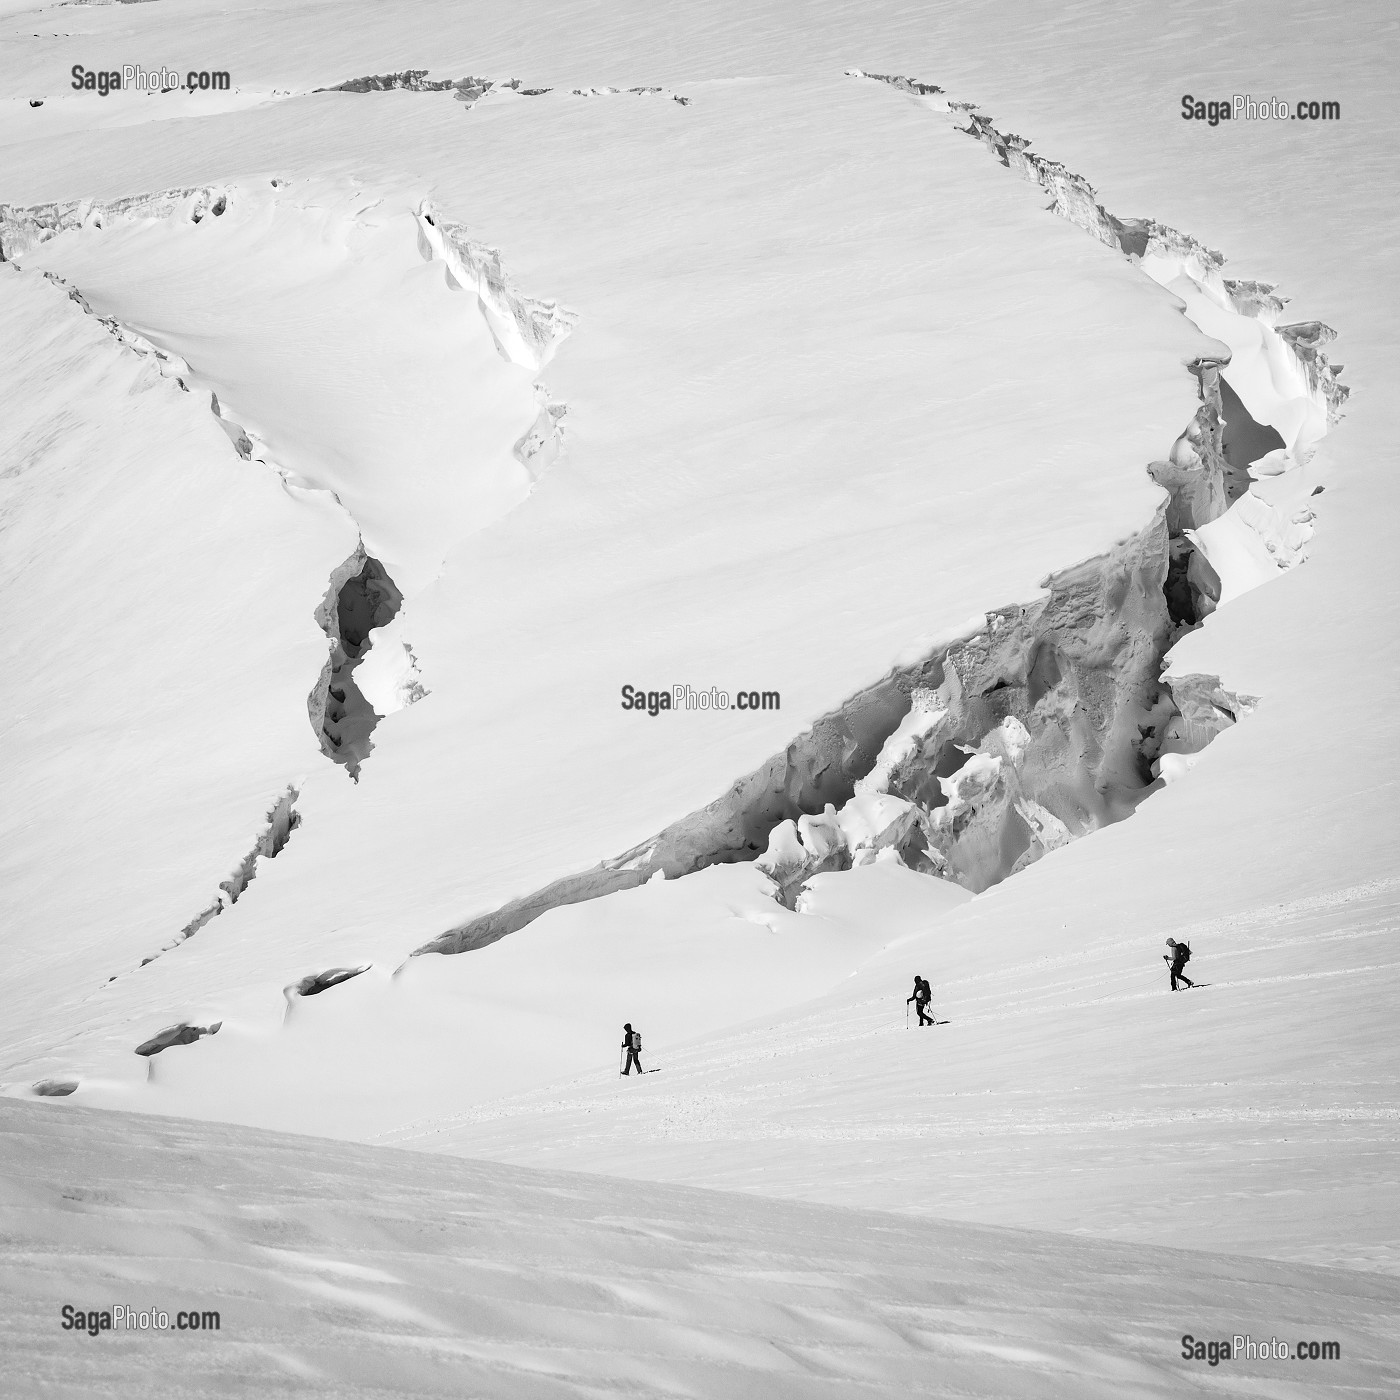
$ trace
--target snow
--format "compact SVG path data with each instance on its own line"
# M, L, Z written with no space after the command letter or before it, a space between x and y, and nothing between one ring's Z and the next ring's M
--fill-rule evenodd
M1187 534L1206 556L1220 580L1220 603L1225 604L1258 586L1276 579L1281 567L1266 543L1265 532L1251 525L1242 506L1254 497L1246 496L1225 515Z
M802 916L774 904L767 879L755 865L715 866L683 881L654 882L609 898L551 911L523 930L468 956L427 956L371 971L311 999L285 995L274 1027L252 1018L227 1017L217 1035L202 1043L200 1060L153 1056L141 1081L89 1081L79 1090L84 1101L203 1117L218 1114L286 1129L368 1137L435 1114L443 1102L476 1103L509 1090L548 1081L564 1066L613 1075L624 1021L637 1023L650 1052L826 993L845 979L895 930L910 930L969 899L958 887L936 886L904 869L878 867L828 914L819 896ZM875 890L890 922L872 929L851 906L862 890L867 901ZM207 996L191 1008L190 1018L203 1025L213 1016Z
M1176 912L1191 884L1190 871L1158 890L1159 919L1152 930L1074 923L1056 886L1084 887L1093 845L1124 846L1132 822L1063 848L997 888L933 919L910 910L888 947L827 995L725 1032L663 1049L661 1074L624 1092L596 1073L405 1126L380 1140L478 1158L591 1170L918 1215L997 1223L1395 1273L1400 1231L1394 1174L1396 1079L1388 1010L1400 986L1394 945L1400 882L1389 881L1190 924ZM873 893L884 867L818 877L814 913L863 916L892 902ZM932 982L936 1029L908 1030L903 1002L916 971ZM1163 955L1168 934L1193 948L1186 975L1205 986L1171 995ZM1168 804L1197 782L1208 759L1154 801ZM860 894L837 893L859 876Z
M451 546L519 504L530 491L530 475L511 449L538 412L530 369L504 362L484 316L464 316L457 302L477 299L432 255L399 196L330 180L286 180L237 189L222 215L186 218L105 217L100 227L63 232L24 259L81 288L94 313L137 327L148 340L191 364L190 389L218 394L223 416L239 422L290 484L331 494L350 514L370 554L381 559L401 587L414 590L436 577Z
M371 629L366 653L355 670L355 682L377 713L383 717L396 713L423 696L422 678L408 636L411 619L403 611L384 627Z
M842 808L838 821L839 828L846 844L853 850L873 845L884 832L901 816L909 810L909 804L888 794L875 792L858 792Z
M495 211L477 227L528 294L563 298L579 323L544 375L552 397L567 404L567 456L496 526L466 535L430 584L410 567L404 612L427 699L379 724L357 787L320 756L312 732L260 801L297 780L301 828L211 939L193 939L131 981L129 971L209 902L202 896L176 918L148 907L138 866L107 914L107 962L97 975L68 971L95 1054L88 1074L141 1081L129 1047L215 996L218 1018L277 1028L285 984L323 966L371 961L389 968L450 925L626 850L708 801L913 646L956 634L970 614L1035 594L1046 573L1135 530L1159 494L1141 469L1191 417L1195 387L1180 367L1202 344L1164 292L1041 213L970 141L837 72L819 83L717 85L703 104L580 103L550 96L472 108L408 92L368 99L326 94L262 114L276 129L246 134L240 160L286 171L333 134L341 155L434 170L431 197L440 209ZM437 428L398 415L408 461L391 449L382 400L317 369L344 360L345 316L395 325L397 301L329 316L317 282L300 302L270 296L267 314L300 325L291 388L328 396L315 412L343 449L328 466L292 462L310 482L378 484L374 501L353 503L367 539L426 569L433 552L407 540L413 527L445 539L450 509L412 527L401 504ZM167 240L143 228L59 236L25 258L124 262L148 249L152 335L204 313L200 278L164 274ZM778 690L781 711L635 715L619 709L619 686L681 682ZM232 157L167 149L179 126L146 127L152 145L121 159L150 188L207 180ZM413 249L427 179L362 216L375 221L400 208L395 279L427 269ZM457 382L429 340L385 367L443 403ZM248 318L214 319L279 405L293 402L253 354L260 293L249 294ZM547 159L555 204L570 209L568 239L548 233L527 196ZM123 815L137 825L167 805L161 782L203 763L189 748ZM309 617L348 544L287 612L311 644L325 645ZM231 211L178 234L190 251L223 234L247 183L225 177ZM188 849L212 888L248 846ZM934 149L938 181L910 193L904 171ZM747 175L736 187L714 153L744 150ZM753 145L752 131L770 124L804 142ZM459 166L467 120L482 131L468 173ZM1040 332L1029 337L1022 308L1032 296L1044 306ZM515 442L536 415L533 396L501 440ZM123 724L146 733L136 680ZM104 186L79 168L65 175L72 193ZM1124 434L1103 432L1103 399L1115 402ZM349 190L352 177L326 168L315 187ZM901 563L900 542L926 537L938 544ZM726 243L744 225L766 230L736 253ZM329 230L349 227L345 204L318 214ZM830 275L834 257L857 269L839 293ZM120 293L97 277L93 295L136 299L124 275ZM849 178L833 192L827 171L838 151ZM481 315L467 303L462 334L481 337ZM1101 325L1154 327L1147 335L1104 335ZM442 461L449 500L460 484L455 462ZM344 464L361 438L384 449ZM300 684L310 690L322 663L307 661ZM219 597L204 599L210 618L228 616ZM240 400L210 378L232 416ZM50 897L45 923L70 916ZM979 543L994 520L1001 548Z
M13 206L217 187L226 212L116 215L34 246L0 273L0 584L5 596L0 1067L7 1189L20 1210L0 1273L31 1388L179 1387L187 1353L55 1346L57 1303L127 1284L241 1299L230 1385L424 1393L446 1382L511 1393L815 1394L937 1385L974 1394L1316 1393L1394 1388L1397 1260L1397 757L1385 719L1400 667L1393 543L1396 508L1390 92L1397 32L1381 6L1280 5L1265 33L1247 9L1192 0L1169 15L1099 2L1062 14L828 3L798 24L787 7L497 6L242 3L0 7L0 199ZM724 793L846 699L1146 528L1163 495L1147 476L1197 409L1189 360L1230 351L1229 385L1285 441L1228 514L1192 532L1222 582L1221 604L1168 663L1261 702L1201 754L1163 756L1160 785L1128 820L1076 841L1048 809L1020 811L1050 853L976 898L890 858L815 876L787 910L757 864L722 866L553 910L495 944L455 957L410 955L445 929L623 854ZM1106 209L1174 225L1293 299L1281 314L1227 315L1219 276L1197 258L1134 265L1065 222L934 107L844 72L856 66L935 81L1093 181ZM407 596L355 674L382 719L357 784L321 753L306 708L329 645L313 614L361 539ZM1192 1370L1177 1337L1284 1330L1344 1338L1344 1367ZM847 809L802 818L802 844L870 846L899 814L878 781L937 718L915 704ZM68 93L69 65L135 59L232 71L230 95ZM1340 98L1341 123L1181 122L1179 91L1229 92ZM1320 317L1337 327L1352 398L1336 426L1270 324ZM520 79L548 94L314 93L350 77L412 68ZM621 685L778 690L779 711L621 711ZM300 823L231 906L179 941L259 843L274 801L292 788ZM916 970L932 980L940 1027L908 1031L900 1007ZM1189 939L1199 991L1167 993L1165 936ZM647 1077L613 1076L622 1021L643 1029ZM220 1030L144 1059L133 1048L181 1022ZM1000 753L978 752L943 787L969 794ZM364 965L366 972L305 998L303 978ZM44 1078L79 1083L64 1099L21 1103ZM773 857L801 857L797 824L775 829Z
M975 1396L1194 1395L1300 1397L1383 1390L1395 1375L1386 1358L1400 1287L1394 1279L1246 1258L881 1215L568 1173L523 1170L243 1129L5 1103L0 1115L9 1168L2 1188L8 1246L0 1281L7 1378L26 1392L136 1396L210 1388L336 1396L474 1394L552 1397L617 1394L810 1397L944 1392ZM1343 1363L1180 1361L1185 1332L1215 1341L1241 1334L1339 1340ZM217 1310L218 1332L60 1332L63 1304L79 1309Z

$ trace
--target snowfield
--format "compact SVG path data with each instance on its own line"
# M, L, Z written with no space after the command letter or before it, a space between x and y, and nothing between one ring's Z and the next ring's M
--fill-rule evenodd
M432 95L388 94L406 107L398 158L423 162L423 141L440 143L436 206L472 210L493 178L504 207L521 209L529 154L547 137L570 184L569 298L579 324L544 374L550 397L566 405L568 469L556 465L497 527L465 534L431 583L418 582L436 556L392 551L370 521L360 527L391 573L405 563L403 621L428 697L379 725L357 786L318 752L310 722L302 755L242 802L247 836L194 849L170 809L168 786L199 770L208 732L192 712L184 759L140 774L125 794L155 821L138 839L182 846L182 865L208 872L179 907L158 882L105 915L105 966L82 977L90 1039L115 1076L145 1077L128 1052L160 1026L117 1032L153 1005L270 1030L282 1021L282 986L325 964L397 963L452 924L624 851L712 799L849 694L946 639L975 629L987 608L1034 596L1045 574L1114 543L1151 520L1160 494L1139 465L1164 452L1194 411L1196 388L1181 364L1210 346L1151 282L1040 212L972 143L891 95L836 73L820 90L720 87L700 120L713 131L671 156L672 127L701 108L591 101L551 124L547 97L444 111L454 124L481 116L500 126L456 190L447 185L461 128L436 116ZM714 237L727 220L714 206L712 141L736 151L758 123L825 133L800 164L782 144L750 152L769 231L738 267ZM135 969L205 908L286 785L297 788L301 826L208 939L195 938L132 981ZM410 401L365 399L328 371L341 327L323 317L311 282L300 349L335 411L393 420L410 460L431 460L455 484L463 466L436 451ZM911 165L944 142L950 186L910 208L897 161L860 168L835 207L824 177L833 141L855 153L898 137ZM665 686L694 677L695 687L777 689L781 711L639 715L620 706L622 685ZM271 409L249 410L246 389L211 378L181 400L184 415L206 425L205 387L242 414L281 467ZM78 246L91 230L33 246L19 266L57 272L87 295ZM307 644L326 646L311 616L356 539L345 526L298 610ZM829 250L806 232L829 221L862 282L837 295ZM567 274L536 269L524 227L511 277L528 292L557 289ZM414 223L426 189L400 201L402 276L423 270ZM1097 314L1115 325L1154 321L1160 334L1135 343L1102 334L1070 269L1083 269ZM207 623L236 651L244 615L216 592L204 599ZM426 341L405 372L435 378L444 400L465 391ZM327 493L292 484L282 495L313 519L345 520ZM378 129L372 98L338 95L354 142ZM1096 406L1108 391L1133 421L1126 442L1101 432ZM936 545L911 570L892 566L897 541L925 529ZM397 452L372 456L389 512L402 497ZM606 183L631 190L637 237L623 239ZM1022 305L1037 297L1047 318L1039 346L1024 345ZM283 709L295 717L322 666L308 658ZM113 679L138 734L146 724L141 687ZM200 276L182 282L159 275L162 298L204 298ZM222 241L224 214L185 229L184 242ZM1001 248L986 236L987 201L1002 211ZM150 312L138 324L159 345L172 332ZM367 862L396 872L392 881L365 880ZM537 412L532 399L516 415L523 437ZM480 338L482 317L465 296L463 313ZM93 313L116 301L99 278ZM637 169L663 188L640 198ZM920 333L921 297L939 331ZM1012 386L1039 365L1030 396ZM981 543L994 521L1004 549ZM754 197L728 192L755 219ZM171 260L147 237L159 269ZM245 971L214 969L232 955ZM284 103L285 137L298 125Z
M1400 1288L1392 1277L983 1226L898 1220L874 1211L834 1209L578 1174L503 1168L245 1129L7 1103L0 1108L9 1164L6 1259L1 1274L8 1381L24 1394L287 1393L357 1396L417 1395L882 1396L899 1394L1138 1396L1194 1395L1298 1397L1387 1392L1396 1373L1386 1360ZM1255 1338L1338 1339L1344 1361L1182 1361L1183 1336L1228 1342L1238 1332ZM218 1332L59 1331L65 1303L78 1312L129 1305L136 1312L217 1312Z
M1064 18L988 6L718 6L675 15L644 6L237 3L2 4L0 20L0 585L7 605L0 706L0 1186L6 1203L3 1327L28 1393L248 1392L562 1394L1390 1394L1400 1382L1395 1279L1400 1273L1399 828L1391 704L1400 675L1395 536L1393 71L1400 32L1380 4L1282 6L1091 4ZM223 1308L218 1338L67 1337L56 1316L126 1289L158 1304ZM1183 1333L1338 1339L1340 1365L1184 1360ZM1332 123L1181 121L1184 92L1338 99ZM227 69L228 92L73 92L70 69ZM1165 937L1189 941L1197 990L1169 994ZM725 695L727 706L626 706L624 691ZM624 1020L643 1031L643 1079L614 1075ZM912 975L932 980L937 1027L909 1027Z

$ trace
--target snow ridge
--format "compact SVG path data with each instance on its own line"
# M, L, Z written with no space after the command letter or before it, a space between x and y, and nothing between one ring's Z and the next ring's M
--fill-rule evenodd
M947 100L936 85L852 69L848 75L884 82L934 110L968 121L958 129L980 141L999 161L1051 195L1050 210L1121 253L1154 280L1183 299L1188 320L1233 347L1229 360L1193 365L1204 401L1195 421L1175 446L1167 463L1151 463L1148 473L1172 494L1173 578L1168 591L1178 621L1194 625L1223 600L1247 590L1304 560L1315 517L1310 505L1300 499L1298 478L1263 493L1250 489L1257 478L1286 476L1306 464L1316 443L1338 419L1350 391L1321 348L1337 337L1334 329L1317 321L1275 325L1287 301L1272 284L1223 277L1224 256L1189 235L1149 218L1120 219L1105 210L1087 179L1030 151L1027 138L1001 131L971 103ZM1261 429L1257 418L1267 422L1282 450L1258 458L1238 441ZM1233 456L1222 427L1240 425ZM1211 485L1218 477L1224 496Z
M881 82L917 98L927 98L930 109L966 118L967 126L958 128L982 143L1002 164L1043 189L1051 198L1050 210L1141 265L1154 279L1166 283L1153 263L1166 262L1185 269L1199 284L1219 286L1231 311L1248 318L1265 318L1268 326L1288 302L1271 283L1223 278L1220 273L1227 259L1185 233L1150 218L1119 219L1104 208L1088 180L1059 163L1030 151L1030 139L997 129L991 117L977 111L975 104L946 99L943 88L901 76L870 73L850 68L848 75ZM1331 365L1321 348L1336 338L1336 331L1317 321L1270 327L1286 343L1306 375L1310 389L1326 403L1329 422L1335 422L1350 391L1337 377L1341 367Z
M381 718L426 696L410 643L396 632L384 653L369 657L371 628L385 628L399 612L404 596L378 559L370 559L363 544L364 528L333 487L307 480L276 462L256 434L229 416L217 390L210 394L210 410L239 457L266 465L290 488L325 491L345 513L360 540L355 553L330 575L329 588L314 617L330 641L330 655L307 701L310 721L323 752L358 780L358 770L371 748L370 733ZM441 219L428 201L416 210L419 252L426 261L441 260L450 286L476 291L477 305L502 359L533 372L544 368L578 321L576 315L556 301L527 295L507 274L499 250L473 238L464 224ZM237 185L176 188L109 201L78 200L29 207L0 205L0 260L15 261L61 233L99 231L121 221L193 223L224 215L239 192ZM514 456L526 472L531 487L562 454L567 406L552 399L544 383L535 383L536 413L514 442ZM436 90L456 86L459 98L470 89L477 96L496 86L535 95L516 80L501 85L482 78L430 84L421 69L353 82L345 91ZM109 316L97 319L121 344L150 360L155 372L187 389L191 366ZM349 590L367 583L378 591L372 623L347 647L340 628ZM88 314L94 314L82 293L51 272L44 272ZM183 937L197 931L223 907L216 901L186 927ZM360 669L374 693L367 696L351 673ZM273 189L287 183L273 176Z
M1305 505L1279 505L1251 492L1251 464L1227 447L1223 360L1192 364L1202 404L1165 459L1146 468L1168 495L1156 518L1133 541L1046 580L1047 598L990 614L983 629L856 694L717 800L624 854L456 926L416 951L458 953L494 942L550 909L723 862L758 858L782 904L797 909L805 883L817 873L886 858L980 891L1017 872L1053 849L1131 813L1142 798L1185 773L1201 750L1259 702L1227 690L1218 676L1168 674L1171 646L1242 587L1225 587L1224 549L1202 533L1225 518L1257 539L1266 558L1255 584L1304 559L1314 513ZM947 101L940 87L909 78L848 71L892 86L937 111L966 118L965 132L1051 196L1050 210L1129 258L1165 287L1182 278L1219 313L1246 322L1275 362L1285 354L1301 409L1281 389L1255 403L1260 414L1292 420L1276 475L1297 469L1339 414L1349 392L1321 349L1336 333L1320 322L1273 327L1285 303L1271 284L1222 278L1223 255L1151 219L1120 220L1105 209L1087 179L1029 150L1029 139L1001 131L971 103ZM1233 421L1261 427L1242 405L1228 410Z
M503 359L534 371L544 368L577 324L577 315L557 301L526 294L507 274L499 250L473 237L465 224L442 219L430 201L424 201L416 211L422 255L443 261L453 286L475 288L481 310ZM227 186L179 187L110 201L78 200L25 207L0 203L0 262L16 262L37 246L66 231L99 230L119 220L176 220L198 223L206 216L219 217L227 210L233 191ZM563 438L559 424L568 407L550 399L544 385L536 385L541 412L517 443L517 457L537 474L556 457ZM153 358L160 372L184 387L190 366L111 317L97 318L122 344ZM427 70L408 71L354 82L379 83L381 87L343 88L352 91L376 91L399 85L414 90L438 90L453 83L413 85ZM243 458L251 458L254 445L242 426L227 419L216 393L211 396L211 410ZM69 296L89 314L93 314L83 294L52 272L43 273L48 279L68 289ZM516 79L500 86L532 95L549 89L524 90ZM492 83L483 79L461 79L461 83ZM534 461L547 448L545 461ZM273 178L274 188L285 182Z
M184 219L197 224L207 215L221 216L227 208L228 189L217 186L175 188L105 201L82 199L24 207L0 203L0 262L17 260L34 247L63 232L82 229L100 229L117 219Z
M178 188L110 201L78 200L27 207L0 204L0 263L10 262L18 268L20 258L37 246L66 231L100 230L114 221L132 219L179 219L198 224L205 216L220 217L228 210L229 189L219 186ZM85 314L92 316L120 344L148 362L157 375L173 381L182 391L188 391L189 364L112 317L96 315L81 291L54 272L44 271L42 277L66 291L68 296ZM250 459L254 447L241 426L225 418L216 393L211 396L211 411L241 457Z
M354 78L327 88L317 88L314 92L340 92L360 94L373 92L396 91L429 92L452 91L456 99L470 106L497 85L490 79L466 76L459 79L427 80L427 69L411 69L392 73ZM528 96L539 95L549 89L522 90L518 79L502 85L519 91Z
M472 237L464 223L443 220L430 200L422 202L417 213L422 247L426 254L442 259L458 286L474 287L503 358L535 371L546 365L577 323L577 315L555 301L525 294L504 271L500 251Z
M119 344L146 361L159 377L171 380L183 391L189 391L184 377L189 374L189 366L181 357L168 353L112 317L97 316L81 292L55 273L46 270L42 275L48 281L65 290L69 298L86 314L93 317ZM210 408L227 430L230 425L224 424L215 398Z
M222 893L183 928L178 936L163 946L158 952L143 959L140 966L144 967L199 932L209 921L237 902L256 875L259 859L275 859L286 846L292 833L300 826L301 818L294 808L300 792L295 785L289 784L266 814L266 825L251 848L233 871L218 887Z
M1043 599L992 612L972 635L892 673L846 701L712 803L623 854L450 929L416 952L456 953L482 947L524 926L548 910L633 887L659 875L671 880L714 864L758 859L782 904L796 909L804 885L816 874L887 858L979 891L1024 868L1051 850L1125 816L1162 783L1160 766L1171 755L1193 755L1253 706L1251 699L1226 693L1216 677L1163 678L1163 660L1175 635L1164 592L1170 548L1164 505L1144 530L1107 553L1046 579Z
M498 80L471 76L454 79L429 80L427 69L408 69L397 72L353 78L331 87L314 89L314 93L339 92L360 94L391 91L436 92L452 91L454 99L470 107L491 92L511 92L523 97L539 97L555 91L548 87L526 87L521 79ZM671 100L683 106L689 105L690 98L671 93L659 86L636 86L625 89L605 86L568 89L568 95L584 97L630 94L646 96L659 94L671 96Z
M183 221L198 224L205 216L220 217L228 210L234 187L210 186L178 188L108 201L79 200L26 207L0 204L0 262L12 262L18 269L22 256L59 234L72 231L98 231L120 220ZM111 316L97 316L80 290L55 273L44 270L43 277L66 290L71 300L100 323L119 343L148 360L156 373L187 391L191 367L182 357L168 352ZM211 392L210 411L240 457L266 465L284 481L304 489L322 489L293 476L269 457L264 447L239 423L228 418L217 392ZM350 513L333 490L327 492L348 517ZM275 188L285 183L274 176L270 183Z

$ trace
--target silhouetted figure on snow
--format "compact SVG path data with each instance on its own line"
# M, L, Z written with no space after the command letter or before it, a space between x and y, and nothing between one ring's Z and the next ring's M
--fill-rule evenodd
M912 996L906 999L906 1005L910 1002L914 1002L918 1015L918 1026L935 1024L934 1018L926 1013L928 1007L931 1000L931 987L927 980L916 974L914 980L914 991Z
M624 1026L624 1039L621 1046L626 1053L623 1075L630 1075L634 1064L639 1075L644 1072L640 1063L639 1055L641 1047L641 1037L639 1032L633 1030L631 1024L627 1022Z
M1170 936L1166 940L1168 953L1163 955L1169 966L1172 992L1178 990L1178 982L1182 982L1189 988L1194 988L1195 984L1184 975L1184 968L1191 955L1190 947L1184 943L1178 943Z

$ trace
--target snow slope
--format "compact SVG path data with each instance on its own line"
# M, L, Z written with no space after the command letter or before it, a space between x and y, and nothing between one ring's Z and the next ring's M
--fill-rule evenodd
M660 1075L620 1088L598 1073L408 1125L382 1140L474 1157L611 1172L806 1200L1266 1256L1395 1273L1400 1255L1400 1206L1394 1172L1400 1116L1388 1010L1400 988L1395 944L1400 898L1396 881L1198 924L1163 923L1197 950L1187 971L1201 989L1167 996L1167 969L1137 930L1100 929L1089 939L1069 921L1046 919L1012 887L1046 885L1037 869L898 941L838 989L791 1012L663 1050ZM916 970L932 980L937 1028L910 1031L902 1004ZM832 917L851 875L817 876L813 918ZM1079 853L1130 828L1113 828L1041 863L1072 868ZM1013 941L1007 929L1034 928L1034 936ZM864 916L881 907L866 890Z
M230 176L229 160L278 169L366 160L434 171L433 185L391 195L405 232L428 193L444 212L497 211L473 227L503 248L511 278L529 294L559 296L580 319L544 375L551 398L567 404L566 454L512 513L462 539L433 583L406 578L405 620L429 697L380 725L357 787L316 753L310 727L293 842L218 923L219 940L195 938L137 975L127 972L163 943L136 869L108 920L109 961L78 995L98 994L72 1024L96 1054L87 1072L139 1078L132 1047L214 996L213 1018L273 1029L283 1017L282 985L329 965L396 964L450 924L623 851L715 796L849 694L1010 600L1033 597L1050 570L1096 553L1151 520L1159 495L1141 465L1166 449L1194 410L1195 386L1181 365L1207 345L1154 284L1041 213L970 141L839 72L813 83L717 85L704 102L506 97L464 111L442 94L386 94L387 101L333 93L219 120L230 155L168 122L123 134L125 181L157 189ZM177 350L184 346L172 303L195 316L202 288L152 230L108 240L106 230L58 237L23 254L24 277L46 263ZM669 686L776 689L781 711L639 715L620 708L621 685ZM309 283L296 352L311 366L334 363L342 322L319 317L320 283ZM426 341L403 368L453 398L456 380ZM528 199L544 165L569 225L542 226ZM105 189L81 167L20 196ZM26 941L69 916L52 903L15 921ZM233 237L209 220L169 234L180 247ZM377 455L377 483L391 510L400 493L396 457ZM210 846L188 856L215 876L243 853ZM323 584L287 607L311 637ZM371 440L386 409L359 397L355 432ZM309 371L334 413L357 396ZM275 410L240 402L241 382L227 397L258 428ZM110 251L113 282L98 276L82 243ZM464 121L482 130L469 165L460 163ZM929 164L934 173L911 200L904 171ZM902 540L927 537L910 568L896 563ZM1107 392L1124 432L1104 433L1100 413ZM140 246L153 267L144 283L127 275ZM137 317L137 292L158 285L160 304ZM480 313L463 297L459 314L479 334ZM162 808L159 774L141 806ZM1022 308L1033 300L1043 313L1029 332ZM728 178L742 150L746 179Z
M23 550L7 589L22 600L5 675L7 717L43 707L10 734L2 1076L11 1095L46 1077L81 1081L73 1103L135 1107L846 1204L1393 1271L1396 1262L1395 763L1387 717L1397 675L1394 269L1393 21L1384 7L1252 6L1097 4L1009 21L1003 7L829 6L800 26L786 9L514 6L465 20L455 7L289 6L267 12L156 1L15 19L2 62L10 102L0 114L0 196L13 206L219 184L245 220L61 234L0 273L7 397L5 464L33 459L43 489L0 506ZM919 101L844 72L852 67L937 81L1092 180L1115 215L1155 217L1228 254L1227 274L1279 282L1291 317L1335 324L1353 398L1311 457L1316 419L1275 415L1297 470L1259 483L1251 535L1229 516L1198 532L1224 583L1223 605L1172 650L1173 675L1206 674L1261 703L1134 812L973 899L892 866L820 876L802 913L780 909L748 868L714 870L553 912L484 951L404 961L427 938L631 848L713 799L850 696L1146 528L1163 499L1147 477L1198 407L1187 360L1226 349L1190 326L1180 297L1043 207L1047 200ZM404 626L430 695L382 722L357 786L320 752L304 701L327 652L312 613L363 528L404 575ZM417 219L425 202L500 252L513 286L578 318L537 377L494 349ZM240 461L195 392L126 390L143 370L39 273L50 262L101 310L115 311L258 425L269 465ZM69 63L150 46L174 62L236 71L240 103L219 111L193 96L62 97ZM135 645L90 607L66 652L69 571L97 595L134 560L145 571L222 508L232 523L175 563ZM505 449L536 422L535 377L566 413L562 453L526 494L463 497L453 447L472 416L466 459L512 469ZM1179 118L1181 91L1339 98L1341 123L1205 126ZM234 907L143 968L214 896L289 783L302 822ZM619 686L778 689L779 712L642 716L618 708ZM313 93L344 78L407 68L521 78L549 94ZM271 179L316 192L337 245L305 253L313 280L278 283L308 224L259 243L252 211L282 231ZM1243 399L1266 417L1270 344L1222 321ZM618 1021L639 1023L666 1069L636 1085L611 1079ZM913 970L931 975L951 1024L911 1040L898 1007ZM1168 999L1159 954L1165 934L1191 938L1205 989ZM383 385L332 371L361 325L384 350ZM180 1020L220 1031L145 1061L133 1046ZM373 965L311 1000L283 994L310 973ZM278 473L354 488L356 520ZM401 510L400 475L419 488L435 474L442 514ZM102 493L109 442L117 479L156 486L136 503ZM501 386L496 418L463 397L462 375ZM97 670L110 730L91 730L84 686ZM1312 537L1269 533L1274 503L1292 526L1303 499ZM660 85L665 92L574 95L572 87ZM226 583L258 539L270 562ZM285 375L260 362L291 337Z
M104 981L124 889L141 886L142 955L151 954L219 896L218 883L255 844L277 794L309 767L304 701L306 675L320 665L324 644L282 605L286 597L317 589L325 566L353 547L354 534L317 499L285 492L267 471L239 460L212 415L158 371L155 359L124 350L54 284L4 268L0 280L9 329L2 571L11 611L7 634L5 768L9 834L2 857L9 932L5 952L11 1031L22 1035L24 986L50 1007L65 982L79 998ZM72 877L61 881L43 847L62 849ZM239 645L258 636L258 664L250 666ZM212 869L198 858L210 849L228 853Z
M1391 1333L1400 1293L1396 1280L1244 1258L1076 1239L1060 1234L948 1224L557 1172L522 1171L260 1131L6 1103L0 1110L7 1254L0 1264L0 1320L8 1380L31 1394L284 1393L321 1395L788 1396L940 1394L1014 1396L1255 1396L1382 1395L1396 1380ZM218 1310L218 1332L60 1333L62 1305L91 1309ZM1182 1361L1183 1333L1216 1341L1234 1337L1338 1340L1341 1361Z
M411 958L396 969L373 965L360 976L308 998L288 990L279 1021L269 1028L247 1018L228 1021L191 1056L168 1051L149 1060L139 1081L84 1079L78 1096L85 1102L249 1122L328 1135L369 1137L440 1112L443 1106L475 1103L584 1068L611 1081L620 1056L621 1027L643 1005L662 1045L721 1029L821 995L843 981L897 929L911 931L969 899L966 892L897 868L851 872L858 889L878 890L880 924L838 910L829 918L800 915L774 905L766 880L753 865L716 866L677 882L653 882L637 890L555 911L516 934L468 956ZM218 1016L216 997L194 1007L195 1023L208 1024Z
M287 479L307 489L332 493L354 522L369 549L407 589L434 578L451 543L508 511L529 493L530 475L511 449L538 412L530 369L502 359L485 316L463 316L457 302L477 299L431 258L400 191L380 195L330 181L304 180L237 192L218 215L108 218L98 238L88 231L66 231L23 263L51 270L82 291L93 312L132 327L190 367L190 390L218 394L224 418L236 420Z

